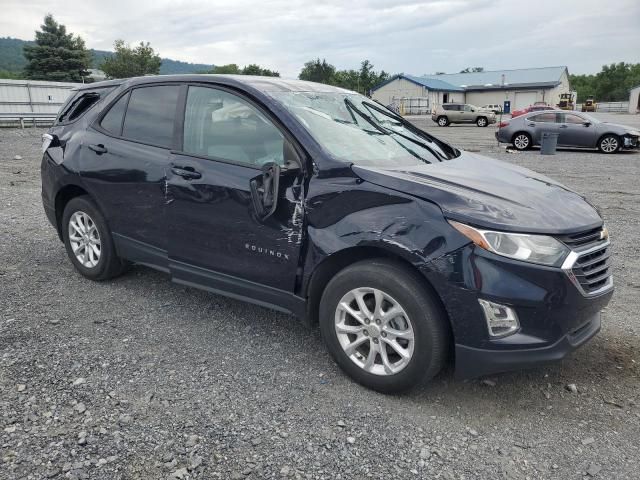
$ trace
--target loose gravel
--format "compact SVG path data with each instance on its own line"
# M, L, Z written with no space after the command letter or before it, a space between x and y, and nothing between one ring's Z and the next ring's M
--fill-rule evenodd
M430 119L418 118L414 122L458 145L542 172L585 194L601 210L613 238L616 295L603 316L603 330L593 341L559 364L471 381L455 381L450 370L404 396L385 396L357 386L338 370L323 348L317 330L309 331L292 317L169 282L167 276L139 266L115 281L92 283L75 272L41 207L39 169L41 129L0 129L0 479L237 479L272 478L329 479L376 478L411 479L530 479L637 478L640 467L640 324L640 261L637 248L640 231L640 153L608 155L565 150L547 158L534 151L510 155L493 141L493 127L436 127ZM617 123L639 120L629 115Z

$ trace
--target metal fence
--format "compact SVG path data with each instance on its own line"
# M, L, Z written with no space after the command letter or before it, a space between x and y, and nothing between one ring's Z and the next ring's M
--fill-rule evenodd
M429 97L392 97L392 103L389 107L401 115L425 115L430 113L429 102Z
M628 100L623 102L598 102L596 105L596 112L618 112L627 113L629 110L629 104Z

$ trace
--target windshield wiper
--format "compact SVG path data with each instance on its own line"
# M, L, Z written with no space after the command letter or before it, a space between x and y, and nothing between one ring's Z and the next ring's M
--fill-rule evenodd
M388 128L384 127L374 120L368 115L355 106L352 101L345 97L344 101L348 108L352 109L356 112L376 129L389 135L397 135L423 147L431 153L438 160L448 158L437 152L431 147L425 143L417 140ZM396 142L406 149L406 147L396 140ZM431 163L425 159L421 160Z
M425 140L431 143L435 143L444 154L444 147L447 147L453 155L456 155L456 149L450 145L435 138L419 129L399 115L391 111L369 102L362 102L367 108L371 108L384 115L400 123L405 128L414 134L420 137L426 136ZM423 143L417 140L411 138L398 132L394 132L413 142L423 145ZM448 156L443 158L448 159Z

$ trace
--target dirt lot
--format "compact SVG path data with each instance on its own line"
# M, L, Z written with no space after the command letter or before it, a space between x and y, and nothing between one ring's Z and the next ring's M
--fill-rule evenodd
M640 263L637 244L640 228L640 153L603 154L569 151L546 157L535 151L510 155L494 143L493 128L459 127L440 128L424 117L414 122L461 147L476 150L560 179L598 205L611 231L615 256L616 295L604 314L603 331L592 342L558 365L468 382L455 381L448 370L431 383L403 396L384 396L358 387L341 373L326 354L317 331L308 331L292 317L170 283L166 276L140 266L113 282L98 284L87 281L72 269L61 243L46 220L40 202L39 158L40 130L0 129L0 479L81 478L101 479L220 478L364 478L525 479L637 478L640 470ZM640 117L613 116L619 123L640 123Z

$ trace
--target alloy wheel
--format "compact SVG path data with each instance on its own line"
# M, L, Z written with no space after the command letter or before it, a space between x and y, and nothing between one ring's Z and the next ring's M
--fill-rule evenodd
M619 145L617 139L613 137L607 137L602 140L600 144L601 150L607 153L611 153L617 150Z
M443 117L439 119L438 122L439 125L445 127L443 126L447 126L447 119Z
M480 118L479 120L478 118L477 125L480 127L484 127L486 124L486 119L482 118Z
M404 369L409 363L413 355L415 343L413 326L409 317L402 306L393 298L382 290L371 288L356 288L346 293L338 304L335 314L335 331L341 347L350 360L368 373L379 375L393 375Z
M84 212L80 211L75 211L69 220L68 227L68 231L70 246L78 262L86 268L93 268L99 263L101 252L101 245L100 236L96 225L92 218Z
M527 136L523 134L517 136L514 140L514 144L517 149L522 150L528 148L529 144L529 140L528 136Z

